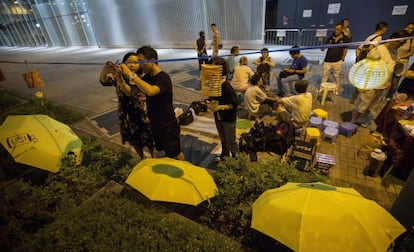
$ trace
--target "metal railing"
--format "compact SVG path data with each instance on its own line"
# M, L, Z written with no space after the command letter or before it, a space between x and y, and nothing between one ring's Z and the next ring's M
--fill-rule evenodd
M265 32L265 36L264 40L265 44L272 45L288 45L309 46L315 46L320 45L325 43L326 37L330 35L333 31L333 29L266 29Z

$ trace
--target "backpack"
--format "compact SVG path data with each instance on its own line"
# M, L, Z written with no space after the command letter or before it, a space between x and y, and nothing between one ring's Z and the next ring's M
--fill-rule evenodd
M191 109L192 108L188 108L185 112L178 117L179 121L179 124L182 125L187 125L193 122L194 121L194 117L192 112Z
M363 45L362 48L359 48L359 46L356 50L356 62L357 62L366 58L368 54L372 48L371 49L371 44L366 44L368 45ZM368 40L372 42L372 41L380 35L377 35L372 38L372 39Z
M240 151L249 153L254 152L272 152L282 156L286 153L288 149L292 144L294 140L294 127L293 122L289 121L283 121L276 125L271 124L266 126L263 122L256 122L249 132L241 134L239 141L239 147Z
M207 112L208 108L208 105L209 101L205 99L204 100L196 101L191 102L189 108L193 108L193 111L194 109L196 115L198 115L202 112Z

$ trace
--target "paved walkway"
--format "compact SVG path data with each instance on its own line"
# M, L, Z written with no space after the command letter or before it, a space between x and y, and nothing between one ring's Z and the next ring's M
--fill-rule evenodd
M119 135L110 137L95 126L93 118L117 109L116 95L112 87L102 87L97 80L103 64L108 60L116 61L121 59L124 53L136 50L132 48L115 48L117 49L74 47L50 48L18 48L0 47L0 61L11 61L22 62L27 60L30 64L0 63L0 68L6 77L6 81L0 83L1 88L26 96L33 96L37 90L28 89L22 78L22 73L32 69L38 70L43 78L46 85L42 90L47 98L85 114L86 120L71 126L78 130L91 134L116 144L121 144ZM331 171L331 178L340 184L354 187L365 196L376 201L386 208L390 207L402 187L402 182L390 175L384 182L380 177L369 177L362 174L363 169L367 165L367 161L358 157L357 152L370 133L370 128L358 128L357 134L349 138L339 135L336 145L324 140L318 147L317 152L335 156L336 164ZM191 81L198 82L196 59L183 61L160 63L161 68L170 74L174 84L174 100L178 103L188 104L192 101L204 98ZM328 99L323 109L328 110L330 120L342 122L347 113L352 110L352 106L349 102L352 92L347 76L348 72L354 61L354 51L350 50L346 59L341 76L341 93ZM310 90L314 96L314 108L320 107L320 97L316 97L322 71L322 63L325 53L318 50L310 50L302 52L310 60L309 72L306 76L311 85ZM182 133L195 136L209 143L220 143L211 120L204 118L199 118L196 123L183 128ZM163 49L158 51L160 59L185 58L194 57L194 50L175 50ZM274 71L273 78L277 75L281 67L288 67L290 59L287 52L274 52L270 55L275 59L277 66ZM248 54L249 63L260 54ZM242 51L242 53L250 53L254 51ZM54 64L34 64L36 63L56 63ZM213 152L219 151L217 147ZM376 127L372 124L371 129Z

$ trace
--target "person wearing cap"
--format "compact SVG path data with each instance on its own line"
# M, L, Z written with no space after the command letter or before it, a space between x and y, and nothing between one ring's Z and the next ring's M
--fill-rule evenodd
M254 65L257 65L257 71L259 74L263 79L265 83L263 84L269 86L271 77L272 68L275 67L275 63L271 57L269 56L269 52L268 48L263 48L261 51L261 57L260 57L256 59L252 62Z
M205 32L204 31L200 31L199 34L199 39L196 40L193 44L193 48L196 50L198 58L199 66L199 70L201 70L201 65L203 64L207 64L208 60L207 47L208 46L207 43L205 36Z

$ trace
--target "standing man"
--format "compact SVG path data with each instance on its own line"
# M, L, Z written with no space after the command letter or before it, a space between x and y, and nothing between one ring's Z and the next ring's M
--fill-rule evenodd
M388 23L384 21L381 21L377 23L375 28L375 32L367 37L365 41L368 42L372 42L378 44L381 42L382 38L383 35L387 32L388 28ZM369 45L360 45L356 50L356 61L358 62L361 58L366 57L366 54L375 46L371 44L367 44Z
M157 150L164 150L167 157L174 158L180 160L184 160L184 155L181 150L180 141L180 127L176 119L173 107L173 102L172 83L170 77L166 72L162 71L156 62L146 62L140 64L140 68L145 75L141 78L127 68L125 64L121 64L123 75L137 85L147 96L148 113L153 133L155 144ZM154 61L158 60L158 56L156 50L149 46L144 46L138 50L138 61Z
M382 105L386 94L390 88L393 74L396 63L392 56L391 51L396 50L406 41L400 40L398 41L390 41L380 45L372 50L373 55L377 54L378 57L386 64L388 71L388 78L386 82L381 86L374 89L364 90L360 90L360 91L355 102L354 108L352 112L352 118L351 122L358 124L366 128L370 123L369 117L369 113L377 110L378 106ZM403 38L405 35L401 32L395 32L391 35L390 39L394 39Z
M381 21L377 23L375 28L375 32L367 37L365 41L367 42L371 42L377 44L381 43L382 37L387 31L388 29L388 23L384 21ZM364 58L365 58L370 50L375 47L373 44L369 44L363 45L362 44L358 47L357 47L355 51L356 55L356 63ZM353 104L358 96L358 92L359 92L357 88L354 88L354 91L349 103Z
M206 50L207 48L207 43L205 37L205 33L204 31L200 31L199 34L199 39L196 40L193 44L193 48L196 50L198 58L199 66L199 70L201 70L201 65L203 64L207 64L208 60L208 55Z
M352 35L349 27L350 23L348 18L344 18L341 22L342 26L342 31L343 33L348 39L350 42L352 39Z
M221 47L222 47L221 40L219 32L215 23L212 23L211 25L211 29L213 37L211 47L212 45L213 49L212 55L213 57L217 57L218 56L218 52Z
M342 67L347 51L347 47L334 47L332 48L328 48L324 61L323 66L323 73L321 83L327 82L327 81L332 69L336 85L336 95L339 91L339 77ZM326 40L325 44L340 44L349 42L348 37L343 34L343 28L341 23L335 24L335 29L331 36Z

